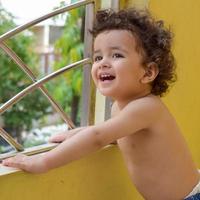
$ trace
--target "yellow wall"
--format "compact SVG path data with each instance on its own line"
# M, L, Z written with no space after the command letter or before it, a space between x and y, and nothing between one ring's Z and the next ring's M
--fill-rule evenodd
M164 99L171 111L175 116L183 132L188 143L195 160L200 169L200 100L200 85L199 83L200 67L200 1L194 0L149 0L149 7L156 16L165 20L169 24L171 25L172 30L175 34L174 50L174 54L176 58L177 62L177 67L178 81L174 86L171 91Z
M22 172L16 172L12 174L0 176L0 199L3 200L133 200L142 200L136 192L129 177L119 150L116 146L109 146L98 152L78 161L76 161L68 165L51 171L45 174L35 175Z

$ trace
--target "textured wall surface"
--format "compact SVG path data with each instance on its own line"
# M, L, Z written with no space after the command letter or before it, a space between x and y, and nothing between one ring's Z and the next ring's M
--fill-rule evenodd
M156 0L149 0L149 8L153 11L154 15L165 20L167 24L171 26L171 29L175 34L173 51L177 62L177 71L178 79L171 91L166 96L164 99L169 108L176 118L178 123L179 124L189 146L193 155L195 161L200 169L200 166L200 96L200 85L199 81L200 69L200 23L199 24L200 14L199 10L200 6L200 1L192 0L162 0L164 1Z

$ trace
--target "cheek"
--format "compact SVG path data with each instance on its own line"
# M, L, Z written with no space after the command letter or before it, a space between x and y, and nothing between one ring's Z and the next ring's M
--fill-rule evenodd
M96 85L97 77L97 71L95 67L96 66L92 66L91 73L92 78Z
M135 86L140 83L140 80L142 76L143 75L136 70L130 68L126 68L126 69L118 71L119 75L118 81L120 82L118 83L124 83L121 85L125 85L122 87L126 86L124 87L128 87L131 86L129 87Z

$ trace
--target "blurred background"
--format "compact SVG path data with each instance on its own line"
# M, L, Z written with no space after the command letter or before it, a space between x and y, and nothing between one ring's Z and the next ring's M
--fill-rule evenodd
M78 61L83 58L84 16L85 11L82 7L57 16L34 26L33 27L18 34L5 42L21 59L32 71L37 78L37 80L71 63ZM0 126L4 129L21 144L26 148L46 143L50 136L68 128L64 122L39 90L36 90L28 95L0 116ZM56 0L52 1L46 0L41 1L39 7L37 2L33 1L19 0L17 5L11 0L0 0L0 35L16 27L41 16L57 8L76 2L75 0L69 1L64 1ZM82 68L80 67L67 72L44 85L48 90L51 95L63 109L77 126L80 125L80 114L81 110L80 105L82 81ZM19 67L0 49L0 106L32 83L31 81ZM9 151L13 148L9 145L0 137L0 153L4 153Z

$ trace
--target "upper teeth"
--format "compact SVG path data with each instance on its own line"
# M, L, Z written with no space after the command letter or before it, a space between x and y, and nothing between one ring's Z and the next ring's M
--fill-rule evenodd
M106 74L102 74L101 76L102 78L109 77L112 75Z
M114 79L115 77L113 75L109 74L100 74L99 78L103 81L107 80L111 80L110 81Z

